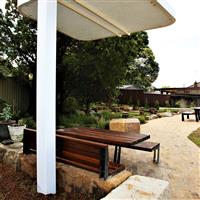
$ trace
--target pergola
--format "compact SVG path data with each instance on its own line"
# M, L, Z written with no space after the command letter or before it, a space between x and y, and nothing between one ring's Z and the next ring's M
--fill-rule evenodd
M56 114L55 102L56 92L56 32L57 30L76 39L83 40L94 40L103 38L116 36L129 35L134 32L162 27L167 26L175 22L175 18L173 17L170 9L165 1L157 0L91 0L18 0L18 7L20 12L24 15L38 21L37 52L37 188L38 192L45 194L56 193L56 148L55 144Z

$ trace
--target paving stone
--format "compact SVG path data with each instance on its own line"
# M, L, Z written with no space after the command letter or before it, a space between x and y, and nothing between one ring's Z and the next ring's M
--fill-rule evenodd
M110 192L107 196L101 199L102 200L166 200L170 198L168 198L169 192L169 183L166 181L153 178L136 175L130 177L124 182L116 188Z

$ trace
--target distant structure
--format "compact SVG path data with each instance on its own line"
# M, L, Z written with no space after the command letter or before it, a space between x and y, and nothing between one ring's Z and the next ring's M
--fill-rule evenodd
M173 88L157 88L152 92L145 92L144 90L133 85L125 85L121 87L119 87L120 91L120 94L118 98L119 99L119 103L140 106L146 106L144 105L153 106L157 105L162 106L178 106L182 107L193 106L200 106L200 82L195 81L194 84L191 85L187 87Z
M119 99L119 103L123 104L127 104L135 106L159 106L169 106L170 96L171 95L161 94L159 93L161 92L145 92L144 90L133 85L122 85L124 86L120 87L119 86L120 94L118 98Z
M160 91L161 95L162 94L170 95L170 100L171 104L175 105L178 101L183 101L186 105L187 106L189 105L200 106L200 82L195 81L194 84L191 85L187 87L173 88L158 88L154 90L159 91Z

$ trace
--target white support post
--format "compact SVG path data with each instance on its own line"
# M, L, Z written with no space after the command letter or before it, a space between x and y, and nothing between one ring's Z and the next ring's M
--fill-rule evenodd
M38 24L37 47L37 192L45 194L56 194L56 147L55 143L56 117L56 75L56 37L57 15L57 0L38 0Z

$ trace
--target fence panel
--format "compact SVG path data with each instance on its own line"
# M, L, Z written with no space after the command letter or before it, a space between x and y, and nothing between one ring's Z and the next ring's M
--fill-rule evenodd
M5 101L12 106L14 112L18 112L20 111L25 112L28 110L30 98L29 96L29 92L28 88L19 82L14 79L10 79L0 79L0 99L4 100Z

